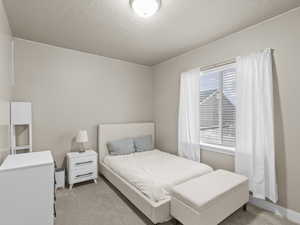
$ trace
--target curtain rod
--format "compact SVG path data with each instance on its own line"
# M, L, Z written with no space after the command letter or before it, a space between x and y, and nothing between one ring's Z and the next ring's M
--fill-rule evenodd
M236 59L235 58L231 58L231 59L226 60L218 63L209 65L203 66L200 67L200 71L205 71L213 69L219 67L231 64L236 63ZM270 50L273 54L274 50L274 49L271 48L268 48L260 50L261 51Z
M217 63L215 64L203 66L200 67L200 71L205 71L213 69L219 67L235 63L237 61L235 60L237 59L233 58L231 59Z

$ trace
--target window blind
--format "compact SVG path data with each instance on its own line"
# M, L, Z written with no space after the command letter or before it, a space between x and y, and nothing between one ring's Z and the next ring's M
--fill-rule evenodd
M235 147L235 124L236 92L236 70L234 64L229 64L231 65L224 66L211 70L202 72L200 79L200 138L202 144L209 144L218 145L226 147Z

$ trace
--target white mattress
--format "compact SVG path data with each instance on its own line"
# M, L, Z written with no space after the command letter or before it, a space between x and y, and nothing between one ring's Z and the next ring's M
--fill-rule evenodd
M150 151L118 156L105 156L104 163L116 173L135 187L152 200L156 202L169 198L169 192L172 186L182 183L192 178L197 177L212 171L212 168L204 164L185 159L159 150Z

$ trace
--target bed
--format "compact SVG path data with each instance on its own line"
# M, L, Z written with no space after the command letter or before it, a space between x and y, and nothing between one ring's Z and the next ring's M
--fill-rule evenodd
M151 151L134 153L129 155L115 156L110 156L106 147L107 142L130 137L136 137L151 134L154 140L154 123L131 123L129 124L103 124L99 125L98 139L99 163L100 173L108 180L130 201L155 224L165 222L171 219L170 212L170 200L169 191L173 186L184 182L191 179L211 172L212 168L206 165L188 160L156 149Z

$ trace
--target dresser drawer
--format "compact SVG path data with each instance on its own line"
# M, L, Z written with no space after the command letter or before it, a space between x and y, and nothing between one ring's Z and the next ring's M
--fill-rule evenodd
M70 176L69 179L71 184L76 183L93 179L96 179L97 177L97 171L94 167L94 169L90 169L74 170L68 175Z
M93 156L88 156L90 157L79 157L71 159L69 163L71 164L69 165L71 170L83 169L94 168L97 166L97 157Z

